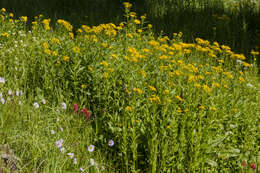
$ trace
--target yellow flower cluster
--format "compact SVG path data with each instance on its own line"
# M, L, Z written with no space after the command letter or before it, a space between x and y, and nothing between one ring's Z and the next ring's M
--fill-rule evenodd
M50 25L50 19L46 19L42 20L42 22L44 25L45 30L50 30L51 29L49 23Z
M68 22L64 20L60 19L59 20L58 18L57 23L63 25L68 31L72 32L73 26Z

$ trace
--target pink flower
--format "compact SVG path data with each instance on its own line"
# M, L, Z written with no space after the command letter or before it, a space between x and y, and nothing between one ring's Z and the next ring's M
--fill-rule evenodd
M80 111L84 114L85 114L85 117L88 121L89 117L90 119L91 113L88 109L84 108Z
M75 116L78 112L78 108L79 110L78 104L74 104L73 107Z
M256 170L256 164L254 162L252 165L251 163L251 167L255 172Z

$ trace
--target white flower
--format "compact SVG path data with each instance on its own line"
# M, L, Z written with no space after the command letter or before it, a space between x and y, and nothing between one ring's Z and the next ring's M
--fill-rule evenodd
M65 152L65 148L63 147L59 149L61 150L60 151L63 153Z
M23 95L23 91L21 89L20 92L20 96Z
M90 158L90 163L92 166L96 163L95 162L93 158Z
M72 159L74 157L74 153L67 153L68 156Z
M5 83L5 78L1 77L0 78L0 83Z
M247 86L253 88L254 86L252 84L248 83Z
M57 118L57 122L61 121L59 120L61 119Z
M75 157L73 160L74 165L75 164L77 164L77 159Z
M22 103L19 99L18 105L21 105Z
M94 150L94 145L89 145L88 147L88 151L91 152L95 151Z
M65 111L66 107L67 107L65 102L62 102L61 105L62 109L64 109Z
M61 140L56 141L56 146L59 148L61 148L63 143L63 139L59 139Z
M1 103L4 104L5 104L5 99L3 98L1 98Z
M238 64L239 63L242 64L244 62L240 60L236 60Z
M80 168L80 171L83 173L84 173L84 169L82 168Z
M38 109L39 108L39 104L36 102L32 105L36 108L34 109Z
M111 148L114 144L114 141L113 140L109 140L108 144Z
M54 130L51 130L50 132L52 135L55 134Z
M8 93L10 96L13 96L12 90L10 89L9 88Z
M20 94L20 92L18 91L16 91L16 96L19 96Z
M41 100L43 104L46 104L46 100L44 98Z

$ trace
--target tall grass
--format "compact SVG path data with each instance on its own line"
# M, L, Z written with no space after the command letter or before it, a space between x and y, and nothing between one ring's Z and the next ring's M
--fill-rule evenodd
M151 24L146 24L146 16L138 17L131 9L131 4L125 3L125 21L117 25L110 23L91 27L83 24L74 35L71 23L61 19L54 21L55 29L50 26L50 20L41 15L35 17L30 31L26 31L28 20L24 15L14 20L11 14L4 9L1 10L0 44L1 54L0 68L1 102L0 108L1 128L0 138L2 144L8 143L16 156L20 158L15 166L22 172L77 172L82 171L91 172L126 172L234 172L253 171L258 169L259 159L259 90L253 77L257 75L256 60L260 53L253 49L250 56L253 61L247 64L245 55L233 52L229 46L198 38L192 43L185 43L182 39L183 33L174 33L172 38L161 35L154 37ZM9 167L2 163L2 167Z

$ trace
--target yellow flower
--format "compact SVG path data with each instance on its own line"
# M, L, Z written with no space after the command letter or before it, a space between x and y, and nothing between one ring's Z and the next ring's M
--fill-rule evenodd
M128 32L127 37L132 38L133 38L133 36L130 32L129 34Z
M235 108L231 110L234 112L235 113L239 112L238 111L238 109Z
M220 87L220 84L216 82L214 82L212 83L212 87L216 88L214 87Z
M76 46L75 45L72 49L73 52L76 53L80 53L80 48Z
M156 103L160 104L161 102L159 97L155 95L151 95L153 96L149 98L149 101L152 103L156 102Z
M259 52L257 51L251 50L250 54L251 52L251 55L255 56L259 55Z
M6 10L7 9L3 8L2 7L1 12L6 12Z
M68 62L70 58L67 56L63 56L63 60L66 62Z
M104 43L100 44L105 48L109 47L108 46L108 44Z
M128 106L126 106L125 110L128 112L132 112L132 107Z
M10 35L11 34L4 32L6 33L1 33L1 36L5 37L9 37Z
M152 28L152 24L149 24L147 25L150 30Z
M211 90L207 85L203 85L204 92L205 91L208 93L212 92L211 91Z
M165 89L164 92L165 95L169 94L170 91L167 89Z
M61 63L60 60L57 60L57 64L59 65Z
M49 49L44 49L44 53L49 54L47 55L51 55L51 50Z
M177 110L178 113L181 113L182 111L180 107L178 107Z
M87 85L83 84L81 86L82 89L86 88L86 86Z
M182 100L183 99L179 96L175 96L176 99L181 102Z
M205 106L202 105L198 107L201 109L202 110L206 109L205 108Z
M89 71L93 71L93 67L91 66L88 67Z
M106 78L107 79L109 75L106 71L104 74L104 78Z
M69 36L73 39L74 39L74 35L73 32L69 32Z
M128 2L124 2L123 4L125 7L126 8L131 8L132 6L132 4Z
M149 44L155 47L159 46L160 44L160 43L154 40L152 40L148 42Z
M130 12L130 16L133 18L137 17L136 16L136 13L134 12Z
M233 77L233 75L229 72L224 72L222 73L228 77L228 78L232 79Z
M194 86L199 89L200 87L201 89L201 85L197 83L195 83Z
M14 17L14 15L15 14L11 13L10 12L9 17L13 18L11 17Z
M54 56L58 56L58 53L55 51L53 51L52 54Z
M156 88L152 86L148 85L150 86L148 86L151 91L156 91Z
M48 43L46 42L43 43L43 48L46 49L50 48L49 47Z
M138 94L142 94L142 90L138 88L133 88L133 91L137 92Z
M51 39L51 42L54 43L60 44L60 40L54 37L54 38Z
M42 22L44 25L45 30L50 30L49 22L50 24L50 19L44 19Z
M224 63L224 60L220 59L222 60L218 60L219 63Z
M163 55L159 57L160 59L165 60L169 58L169 56L165 55Z
M140 20L136 19L134 21L135 24L141 24Z
M108 68L108 71L112 73L114 70L113 68Z
M189 109L185 109L184 111L185 113L189 112Z
M243 62L243 66L246 67L250 67L250 64L245 62Z
M146 74L144 70L141 70L140 72L143 77L146 77Z
M143 20L147 19L146 18L146 15L142 15L140 18Z
M108 66L109 65L106 61L102 61L101 63L100 61L100 65Z
M211 107L210 110L215 111L216 111L216 108L215 107Z
M117 59L117 55L116 54L112 54L111 57L115 59Z
M27 16L21 16L21 19L25 22L27 22L28 19Z
M72 31L73 28L71 24L68 22L64 20L58 19L57 22L58 23L63 25L68 31Z
M239 79L241 82L245 82L245 79L243 77L239 77Z

